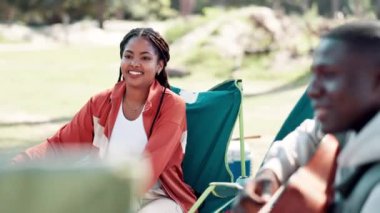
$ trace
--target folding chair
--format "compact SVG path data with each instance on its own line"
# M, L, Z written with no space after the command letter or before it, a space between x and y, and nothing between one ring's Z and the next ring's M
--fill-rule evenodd
M271 145L275 142L279 140L281 140L288 134L300 125L305 119L309 119L314 117L313 116L314 112L309 98L307 95L306 91L305 91L300 98L291 111L283 124L280 129ZM223 209L228 206L233 202L236 197L234 197L228 201L222 206L217 210L217 212ZM239 187L239 185L236 186Z
M272 145L277 141L281 140L291 132L297 128L305 119L312 119L314 115L314 111L311 105L310 99L307 94L307 89L306 89L291 111L278 132L268 150L269 150ZM266 152L265 156L268 154Z
M241 153L244 153L243 129L242 126L242 114L241 105L242 103L241 80L230 80L219 84L207 91L195 93L185 91L174 87L171 89L185 99L187 104L186 111L187 115L188 135L187 143L184 160L182 165L184 173L184 179L193 189L198 199L189 212L193 212L198 209L201 212L211 212L235 197L237 185L233 184L235 179L228 166L227 157L227 151L234 126L239 114ZM246 176L244 154L241 157L242 173L240 180Z
M288 134L292 131L296 129L305 119L309 119L313 118L314 113L313 109L311 105L310 99L307 95L306 91L305 91L300 98L290 113L281 127L274 140L274 142L280 140L281 140Z

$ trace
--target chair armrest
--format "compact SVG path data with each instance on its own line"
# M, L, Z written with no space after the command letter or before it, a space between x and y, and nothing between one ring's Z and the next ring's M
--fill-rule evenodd
M208 187L201 195L194 204L189 211L189 213L194 213L201 205L208 196L212 192L215 196L223 198L228 197L235 197L238 192L238 191L243 189L243 188L240 184L236 183L224 182L211 182Z
M240 191L238 190L243 190L243 186L237 183L223 182L212 182L208 185L213 186L214 186L214 189L212 191L213 194L218 197L224 198L234 196Z

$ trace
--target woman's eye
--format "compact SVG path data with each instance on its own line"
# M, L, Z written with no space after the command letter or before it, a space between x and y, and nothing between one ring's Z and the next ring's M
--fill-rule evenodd
M133 57L130 55L125 55L124 57L127 59L131 59Z
M150 57L146 56L145 56L141 58L143 59L141 60L147 61L151 59Z

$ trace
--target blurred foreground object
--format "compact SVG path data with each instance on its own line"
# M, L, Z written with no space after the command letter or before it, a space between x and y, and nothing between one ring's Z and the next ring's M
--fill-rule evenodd
M19 166L7 167L0 168L0 212L25 213L62 213L66 212L75 213L90 212L94 213L107 212L133 212L135 202L137 201L137 194L141 189L146 181L143 175L147 166L145 162L134 160L130 160L112 164L94 163L83 165L73 164L66 161L54 162L41 162Z

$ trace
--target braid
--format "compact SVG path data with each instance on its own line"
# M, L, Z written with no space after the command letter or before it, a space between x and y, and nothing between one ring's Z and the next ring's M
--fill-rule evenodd
M168 80L168 76L165 67L166 69L167 62L170 60L169 47L166 41L162 38L160 34L155 31L151 28L136 28L131 30L128 34L126 34L120 44L120 58L122 57L125 45L126 45L131 38L136 37L143 37L147 39L152 45L155 49L158 55L159 60L162 60L164 64L162 70L160 74L156 75L156 78L161 85L168 88L170 87ZM121 81L121 71L120 69L119 77L118 81Z

